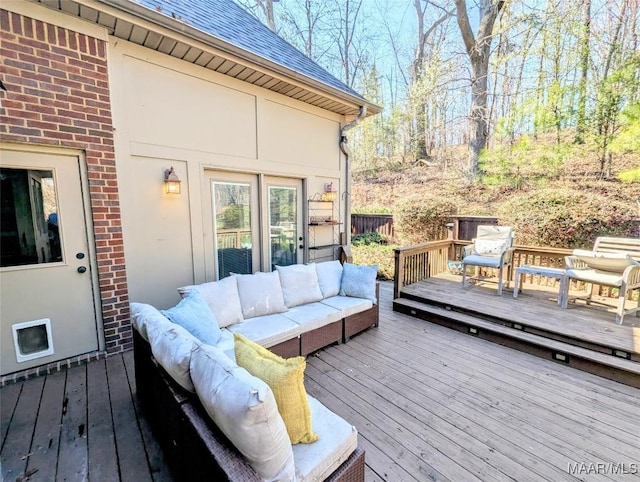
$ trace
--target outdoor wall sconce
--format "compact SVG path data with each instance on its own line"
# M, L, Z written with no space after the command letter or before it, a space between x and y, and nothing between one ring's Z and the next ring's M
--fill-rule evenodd
M176 173L173 167L169 169L165 169L164 174L164 180L165 192L168 194L181 194L181 185L180 187L181 182Z
M333 184L332 182L330 183L325 183L324 186L324 191L322 195L322 201L328 201L332 202L336 200L337 198L337 191L334 190Z

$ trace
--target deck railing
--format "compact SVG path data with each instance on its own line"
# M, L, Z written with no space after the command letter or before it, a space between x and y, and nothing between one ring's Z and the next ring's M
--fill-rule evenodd
M448 260L457 260L462 259L462 247L470 243L468 241L454 240L441 240L407 247L397 248L395 254L394 298L398 296L404 287L417 282L448 271ZM564 257L572 253L571 249L528 246L515 246L513 264L507 275L509 280L514 280L515 268L527 264L532 265L562 268L565 264ZM532 283L553 286L557 280L529 275L523 278L523 283Z

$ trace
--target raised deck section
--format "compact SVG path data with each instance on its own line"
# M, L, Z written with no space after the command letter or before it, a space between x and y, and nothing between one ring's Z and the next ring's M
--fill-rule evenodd
M557 306L552 288L542 290L529 288L517 299L513 299L509 290L499 297L488 283L477 286L461 288L458 276L441 275L403 287L399 298L394 299L394 310L430 321L547 358L636 387L640 387L640 318L631 317L622 325L616 325L613 320L614 316L606 307L586 306L575 303L565 310Z

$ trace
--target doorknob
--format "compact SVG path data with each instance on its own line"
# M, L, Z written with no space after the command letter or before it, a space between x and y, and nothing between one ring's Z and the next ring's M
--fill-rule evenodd
M85 256L85 254L81 252L79 252L76 254L76 258L79 259L83 259Z
M77 268L77 272L83 274L81 273L85 273L87 269L85 266L81 266Z
M302 245L301 243L299 246L299 249L303 249L304 247L303 243Z

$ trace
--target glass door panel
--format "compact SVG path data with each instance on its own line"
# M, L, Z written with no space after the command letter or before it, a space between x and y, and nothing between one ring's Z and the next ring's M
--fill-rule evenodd
M252 230L252 217L251 200L252 192L250 183L219 182L214 180L212 184L215 239L215 247L218 271L217 276L219 280L233 273L242 274L248 274L253 272L254 244Z
M266 218L268 222L268 233L269 237L268 248L268 258L270 269L274 270L276 265L286 266L302 262L302 252L303 240L301 239L303 231L302 226L302 180L293 179L265 177L267 199L263 205L267 207Z
M273 270L275 265L286 266L297 263L297 241L298 236L297 221L297 201L298 195L296 187L281 187L269 186L269 209L270 231L270 251L272 267Z

